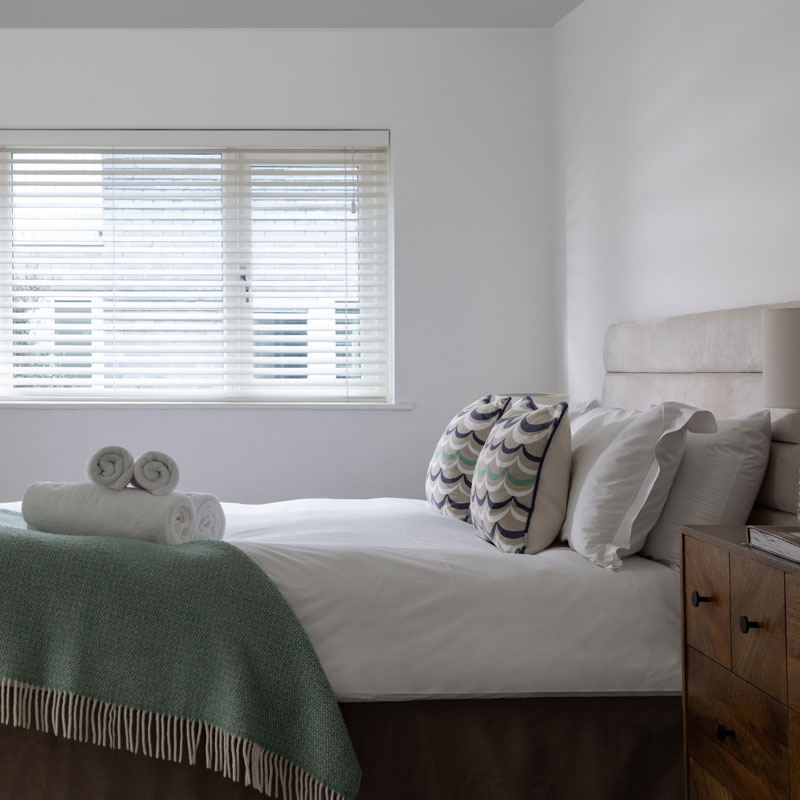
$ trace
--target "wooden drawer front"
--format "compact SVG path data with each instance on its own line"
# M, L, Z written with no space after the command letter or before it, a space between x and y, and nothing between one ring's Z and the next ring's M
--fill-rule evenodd
M788 689L788 703L795 711L800 711L800 578L787 574L785 578L786 602L787 669ZM800 799L800 787L797 794ZM797 753L800 757L800 748Z
M696 540L687 536L683 536L684 556L683 560L685 625L687 643L729 669L731 663L730 615L729 592L729 565L727 552ZM695 591L698 596L698 605L693 605L692 598Z
M783 703L787 703L786 657L786 630L784 584L784 574L744 556L730 554L732 670L736 673ZM741 626L743 619L759 625L743 633Z
M732 792L709 773L696 761L690 757L688 771L688 794L689 800L737 800Z
M787 796L789 771L788 709L735 675L691 648L687 648L687 698L687 745L689 755L697 760L709 773L743 800L764 800ZM734 735L719 739L727 731L733 731Z
M791 800L800 800L800 714L790 712L789 731L790 753L790 772Z

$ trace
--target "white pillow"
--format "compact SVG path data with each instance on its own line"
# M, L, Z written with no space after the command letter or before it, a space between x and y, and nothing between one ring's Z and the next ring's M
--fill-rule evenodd
M661 515L648 537L642 553L652 558L673 563L679 563L679 529L681 524L726 524L745 525L764 477L769 457L771 436L770 412L765 410L746 415L718 420L718 433L711 435L688 435L684 455Z
M571 428L575 426L576 422L588 411L593 410L599 406L600 406L600 402L595 399L587 401L582 401L575 403L571 403L569 407L569 415Z
M568 542L578 494L577 488L583 486L592 467L602 453L628 424L643 412L602 406L596 399L589 402L571 405L569 411L569 420L571 429L572 455L570 482L570 492L565 521L559 537Z
M629 409L623 409L604 406L595 400L570 406L569 416L572 438L573 462L573 473L585 461L593 461L623 429L635 418L643 412Z
M573 461L570 492L562 535L577 552L598 565L616 569L622 565L621 559L640 550L663 508L683 454L687 429L696 432L715 432L716 426L712 413L676 403L663 403L642 412L601 407L587 410L576 420L573 429Z

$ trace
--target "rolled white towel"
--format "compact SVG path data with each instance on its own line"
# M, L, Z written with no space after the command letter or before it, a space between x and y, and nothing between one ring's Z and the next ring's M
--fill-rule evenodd
M187 496L179 494L155 496L132 489L113 491L92 483L75 484L55 483L34 483L23 493L22 514L29 528L39 531L70 535L113 536L167 544L179 544L196 539L196 513L194 503Z
M177 465L171 457L160 451L149 451L137 459L134 466L133 482L135 486L148 492L159 496L168 494L176 488L179 480L179 470Z
M223 539L226 525L225 515L219 500L211 494L195 493L188 492L184 494L191 499L195 507L196 517L196 531L194 539L214 539L219 540Z
M110 489L119 490L123 489L131 482L134 472L134 459L127 449L117 446L109 446L100 449L93 455L88 464L87 469L88 476L92 482Z

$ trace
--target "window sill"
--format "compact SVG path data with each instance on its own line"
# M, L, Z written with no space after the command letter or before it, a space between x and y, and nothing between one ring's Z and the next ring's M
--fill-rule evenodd
M371 402L358 403L322 402L294 402L206 401L122 401L118 402L100 401L26 401L8 400L0 402L0 410L56 410L60 411L81 410L103 411L114 410L174 410L178 411L195 410L212 410L219 411L242 410L272 410L276 411L293 410L370 411L412 411L416 405L412 402L379 403Z

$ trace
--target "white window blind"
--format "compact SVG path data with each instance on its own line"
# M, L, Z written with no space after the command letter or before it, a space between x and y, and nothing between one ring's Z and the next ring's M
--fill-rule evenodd
M386 132L66 132L31 132L0 148L0 395L7 399L356 401L391 402L389 206Z

